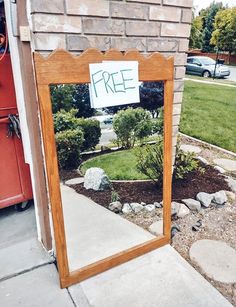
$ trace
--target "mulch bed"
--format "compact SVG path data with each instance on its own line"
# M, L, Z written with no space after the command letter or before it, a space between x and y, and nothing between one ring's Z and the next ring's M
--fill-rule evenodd
M172 200L178 201L185 198L195 198L197 193L201 191L203 192L212 193L216 192L220 190L230 190L222 175L216 170L210 166L206 166L205 172L202 174L197 171L189 173L184 180L173 180L172 187ZM121 203L129 202L139 202L152 203L156 201L162 201L162 189L157 187L153 182L149 181L145 181L141 182L113 182L113 188L119 195ZM78 192L90 198L102 206L107 207L111 201L111 190L99 192L91 190L86 190L82 184L70 186Z

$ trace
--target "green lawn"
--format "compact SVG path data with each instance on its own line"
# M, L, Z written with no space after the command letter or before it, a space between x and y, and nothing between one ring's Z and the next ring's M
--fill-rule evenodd
M110 179L115 180L131 180L144 179L148 179L146 176L138 172L136 168L136 157L134 153L135 148L130 150L127 150L106 154L96 157L87 161L82 164L81 169L82 173L85 173L86 170L91 167L99 167L103 169Z
M185 80L185 85L183 101L182 115L181 116L180 131L186 134L197 138L229 150L235 152L236 152L236 87L219 86L215 85L199 83Z

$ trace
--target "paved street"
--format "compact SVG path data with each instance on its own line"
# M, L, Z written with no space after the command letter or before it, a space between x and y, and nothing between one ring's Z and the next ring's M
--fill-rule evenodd
M236 83L236 66L229 66L231 73L229 77L226 79L233 81L235 81Z

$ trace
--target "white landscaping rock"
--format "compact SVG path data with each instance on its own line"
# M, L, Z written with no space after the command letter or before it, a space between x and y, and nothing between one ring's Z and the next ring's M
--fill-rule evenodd
M130 205L133 211L136 213L141 212L139 211L143 210L144 206L138 203L131 203Z
M84 187L87 189L92 189L96 191L102 191L106 189L110 186L110 182L108 177L105 173L103 169L96 167L92 167L87 170L84 177Z
M203 192L199 192L196 197L196 198L201 204L203 206L207 208L209 207L212 201L214 196L212 195L214 194L211 194Z
M218 166L214 166L214 169L218 171L223 174L224 173L226 172L222 167Z
M70 179L66 181L65 182L66 185L74 185L79 184L84 182L84 177L75 177L77 178Z
M177 217L182 218L189 214L190 212L189 208L183 204L181 204L179 210L177 214Z
M206 240L199 240L194 243L193 244L190 249L190 259L198 265L205 273L209 277L217 281L225 283L236 283L236 250L232 248L227 244L225 242L205 239Z
M197 156L197 159L206 165L208 165L209 164L207 160L204 158L200 156Z
M177 214L179 211L181 204L182 203L175 202L171 202L171 215L177 215Z
M188 199L183 199L182 201L190 210L197 211L199 212L201 209L201 203L198 201L190 198Z
M123 206L122 211L122 213L127 214L134 212L133 211L129 203L125 203Z
M180 146L180 149L184 151L185 152L187 152L196 153L196 154L201 152L201 148L200 148L197 146L190 145L184 144Z
M118 212L122 210L122 205L119 201L115 201L115 202L110 203L108 208L110 208L108 209L114 212Z
M163 235L163 219L159 220L153 223L149 226L148 230L155 235Z
M230 189L235 193L236 193L236 180L230 177L229 176L226 180Z
M154 204L149 204L145 206L144 205L144 210L148 211L146 212L151 212L155 211L155 207L156 208Z
M162 204L157 202L152 203L154 204L156 208L162 208Z
M213 194L213 202L219 205L224 205L227 201L228 200L225 191L222 190Z

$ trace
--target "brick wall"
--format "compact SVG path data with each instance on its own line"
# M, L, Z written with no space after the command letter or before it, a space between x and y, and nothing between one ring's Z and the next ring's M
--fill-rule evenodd
M188 48L188 39L190 31L192 0L118 0L114 1L102 0L30 0L29 14L31 19L30 23L33 31L32 40L32 48L46 54L58 47L66 49L74 53L80 53L88 47L95 47L103 51L112 48L117 48L122 51L132 48L136 48L143 53L148 53L156 51L160 52L166 55L174 55L175 61L175 86L174 103L173 126L173 140L175 145L181 110L183 86L183 79L185 72L186 52Z

